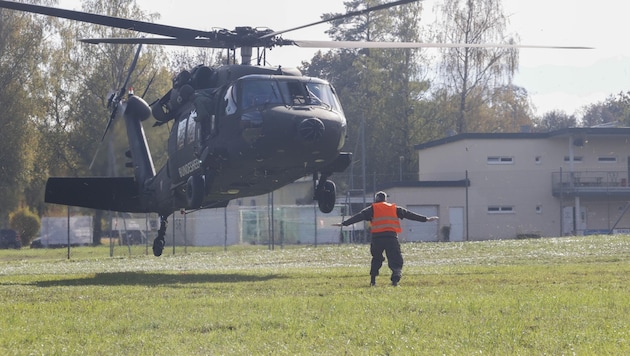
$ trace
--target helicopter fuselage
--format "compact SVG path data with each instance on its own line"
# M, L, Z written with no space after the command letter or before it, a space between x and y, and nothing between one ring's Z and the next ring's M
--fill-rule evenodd
M47 183L46 202L107 210L130 212L154 212L164 217L177 210L191 210L226 206L230 200L268 193L308 175L313 175L314 197L323 212L330 212L335 202L335 185L327 178L333 173L342 171L350 165L351 153L341 152L346 136L346 120L333 86L321 79L301 76L298 71L260 67L231 65L217 68L197 67L192 73L175 78L173 90L150 106L141 98L133 96L121 105L117 116L125 120L134 177L51 177ZM172 122L168 143L168 161L156 174L141 123L152 115L157 121L156 125Z
M341 106L332 86L324 80L294 75L262 74L248 74L217 87L195 89L193 95L177 110L168 142L169 159L165 167L149 180L145 189L155 192L156 200L147 205L164 210L191 209L207 207L223 206L232 199L269 193L302 177L320 172L326 177L335 172L343 171L350 162L350 154L340 152L346 136L346 120Z

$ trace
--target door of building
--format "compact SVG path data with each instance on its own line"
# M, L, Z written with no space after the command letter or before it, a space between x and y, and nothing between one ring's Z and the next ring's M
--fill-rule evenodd
M449 207L449 216L450 230L449 241L464 241L464 207Z
M580 218L576 219L575 207L571 206L567 206L563 208L562 231L563 236L571 235L575 235L579 232L583 232L587 227L586 216L586 208L583 206L580 207L580 212L579 217Z

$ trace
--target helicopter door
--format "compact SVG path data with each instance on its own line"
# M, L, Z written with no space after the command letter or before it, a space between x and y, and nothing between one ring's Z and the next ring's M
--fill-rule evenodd
M190 110L186 110L184 115L177 120L177 127L174 127L169 141L169 155L171 174L175 182L185 181L189 176L200 169L199 151L200 149L200 130L201 126L196 120L196 112L193 105Z

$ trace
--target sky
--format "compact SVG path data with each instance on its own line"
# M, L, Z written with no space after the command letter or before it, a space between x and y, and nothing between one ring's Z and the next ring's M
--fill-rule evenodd
M554 109L579 116L585 106L603 101L609 96L630 90L630 47L623 41L628 34L624 25L627 20L627 6L624 1L614 0L502 0L503 10L509 21L507 33L519 35L521 44L537 45L586 46L596 47L590 50L521 49L519 70L514 79L514 84L524 87L528 92L538 116ZM344 12L343 0L323 0L313 1L291 0L269 0L263 1L241 0L218 1L200 0L136 0L142 9L162 15L156 22L169 25L205 30L220 28L232 29L237 26L267 27L277 31L291 28L320 20L320 15L328 12ZM274 65L294 66L311 59L316 50L284 47L273 49L267 56L267 61ZM284 38L306 40L329 40L324 31L330 27L324 24L284 34ZM60 0L60 7L80 10L80 0ZM431 10L439 0L424 0L425 9Z

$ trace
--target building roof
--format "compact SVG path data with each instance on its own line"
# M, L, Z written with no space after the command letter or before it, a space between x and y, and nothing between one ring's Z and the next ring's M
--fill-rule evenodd
M385 190L393 188L424 188L428 187L433 188L458 187L465 187L470 186L470 181L467 179L460 180L454 180L432 181L414 181L390 182L384 183L379 186L379 190Z
M467 133L450 136L416 145L414 147L415 151L447 144L463 140L469 140L482 139L486 140L499 139L546 139L554 137L572 136L616 136L625 135L630 136L630 128L626 127L621 128L611 127L587 127L583 128L567 128L549 132L530 132L508 133Z

